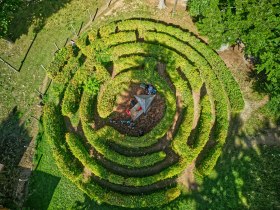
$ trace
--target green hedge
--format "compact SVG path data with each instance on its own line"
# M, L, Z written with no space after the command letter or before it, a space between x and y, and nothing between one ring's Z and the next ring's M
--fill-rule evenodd
M227 68L222 60L211 48L206 46L204 43L200 42L198 38L193 35L185 32L179 28L171 26L167 26L161 23L155 23L150 21L140 20L124 20L126 21L121 21L116 24L120 31L127 30L137 29L141 31L145 30L146 31L155 31L165 33L171 36L175 37L181 41L189 44L203 56L211 66L215 73L218 77L226 91L228 95L232 110L235 112L241 111L244 107L244 101L238 84L233 77L230 72Z
M74 54L74 49L70 46L66 46L68 47L60 49L55 55L55 58L47 68L47 72L49 77L50 77L55 81L59 83L65 84L68 83L80 66L79 59L83 56L82 53L78 53L77 58Z
M119 76L114 79L110 80L109 80L104 84L101 86L101 90L98 96L97 110L99 115L103 118L107 118L113 111L114 106L115 108L116 102L116 96L120 94L122 92L129 87L131 79L129 77Z
M213 147L209 150L208 149L207 154L204 158L203 161L202 160L197 168L197 171L202 175L209 175L215 166L217 161L221 154L222 153L223 145L222 143L219 143Z
M82 84L80 84L80 82L75 80L71 80L66 89L63 100L62 105L62 113L64 116L68 116L70 117L76 113L79 107L79 105L82 93Z
M51 63L47 69L48 76L52 78L53 80L59 74L64 73L63 70L63 68L67 63L69 59L69 58L73 56L73 51L72 47L68 46L68 47L60 49L55 55L54 59Z
M65 132L63 123L63 119L61 119L61 114L59 110L54 104L49 104L44 107L43 122L46 136L51 146L56 163L63 174L69 179L76 184L83 191L88 194L91 198L96 200L100 204L104 202L109 204L132 208L135 207L141 207L160 206L169 202L176 198L180 195L180 191L177 187L166 190L159 191L148 195L126 195L114 192L106 189L92 182L90 183L83 179L82 170L79 165L75 159L68 150L68 148L64 141L65 137L64 136ZM77 140L72 138L71 134L67 134L68 143L70 140ZM115 178L111 176L112 180L110 181L116 180ZM76 148L76 143L72 142L72 143Z
M133 186L142 186L149 185L162 180L166 179L171 178L178 175L179 174L184 170L187 163L183 160L180 160L180 162L169 167L163 170L157 174L150 176L141 178L133 177L127 177L125 180L124 185ZM92 130L91 125L90 125L87 123L83 123L83 129L85 133L91 132ZM96 135L97 134L93 132L92 135Z
M197 124L195 133L193 137L193 141L191 146L190 147L190 152L192 153L188 154L194 158L196 158L198 155L203 149L209 139L210 135L211 129L213 126L215 120L215 116L212 115L211 110L211 104L207 95L206 95L202 98L201 103L201 113Z
M93 65L89 59L89 61L85 63L85 65L80 68L69 83L64 94L64 96L62 106L62 112L64 116L68 116L70 117L78 111L79 106L84 87L87 82L93 78L94 78L101 82L108 80L109 76L108 71L107 73L106 69L102 68L98 64L94 66Z
M199 152L205 145L209 138L210 132L215 120L215 116L212 115L211 110L211 104L207 95L206 95L202 98L201 103L201 112L197 126L198 130L196 133L196 135L194 137L194 141L192 147L196 152L195 153Z
M77 43L81 51L75 54L72 47L59 51L48 73L56 81L64 84L68 83L62 103L62 113L69 117L80 116L84 133L90 144L106 159L129 168L138 168L151 166L164 159L166 155L163 151L139 157L127 157L112 150L107 144L112 141L128 149L148 147L156 143L170 130L176 109L176 99L167 84L154 69L159 61L167 64L166 72L176 89L176 93L182 97L183 107L180 126L174 136L171 145L173 150L181 156L179 162L154 175L145 177L123 177L109 171L91 157L79 137L73 134L67 134L65 139L64 121L60 111L56 105L47 105L44 109L43 119L46 135L53 148L54 157L59 167L66 176L74 182L85 192L97 201L125 207L146 207L162 205L176 198L181 192L176 188L160 191L147 195L131 196L113 192L84 179L82 175L82 165L90 169L93 174L112 183L128 186L146 186L170 178L174 178L183 172L188 164L201 153L202 158L197 167L197 173L201 175L208 175L215 165L222 151L227 135L229 125L230 111L240 112L245 105L238 85L225 65L216 53L195 37L179 28L145 20L127 20L114 22L100 29L82 37ZM141 137L132 137L123 135L111 127L106 126L98 130L94 130L94 106L96 105L101 117L106 118L110 115L115 104L115 99L129 84L138 82L153 83L166 100L166 108L164 117L155 127L152 131ZM192 129L194 111L192 93L199 91L203 83L205 83L208 95L200 100L200 117L193 137L194 141L190 147L186 144ZM92 77L102 84L99 94L83 91L83 87ZM112 79L105 67L113 61L115 78ZM211 139L216 142L212 148L205 147L211 131L213 132ZM141 42L137 42L137 36L145 39ZM182 77L176 70L180 66ZM85 54L87 57L85 63L82 62ZM215 108L215 116L211 115ZM212 127L215 118L214 128Z
M96 176L109 181L110 182L116 184L123 184L125 179L124 177L116 175L110 172L102 166L97 163L94 159L94 158L89 155L89 153L84 146L80 137L79 137L75 134L71 133L67 133L66 136L66 141L71 151L76 158Z
M92 134L88 133L87 139L91 135L95 136L96 134L100 136L104 135L108 137L108 140L114 141L119 144L128 147L132 148L145 147L149 146L155 143L162 137L163 137L171 125L171 123L175 114L176 102L175 98L170 89L164 80L154 74L154 69L149 69L142 71L134 71L126 72L125 74L121 74L114 79L115 81L119 78L126 78L124 79L130 78L131 82L138 82L153 83L157 89L159 94L164 94L166 101L166 108L164 117L161 119L160 123L157 124L154 129L144 136L138 137L124 136L114 129L106 125L104 128L97 131L92 131Z
M151 57L145 57L137 55L129 55L126 57L122 57L117 59L114 63L114 70L116 75L120 73L125 70L133 68L135 69L140 67L144 67L146 63L155 63L157 62L155 58Z
M166 156L166 155L163 151L150 154L144 156L136 157L128 157L120 154L112 150L105 144L104 143L104 138L108 138L110 136L102 136L102 137L94 139L92 138L88 138L89 143L101 154L107 159L115 163L125 166L129 168L140 168L144 167L151 166L163 160Z
M45 104L43 112L43 123L45 134L53 152L53 156L55 160L58 167L62 173L70 179L74 181L80 176L82 172L81 168L79 164L71 154L68 150L68 147L65 141L65 127L64 120L58 107L53 104Z
M84 183L78 183L81 187L91 198L96 199L96 195L98 195L97 199L99 203L106 202L107 204L119 206L129 208L139 208L158 207L168 203L173 200L180 196L181 191L177 187L171 188L167 190L163 190L153 193L146 195L128 195L122 194L107 190L99 186L95 183L94 182Z

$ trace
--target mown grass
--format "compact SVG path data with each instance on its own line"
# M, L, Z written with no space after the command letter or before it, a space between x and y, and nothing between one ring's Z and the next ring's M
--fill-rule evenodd
M2 62L0 62L0 96L1 100L0 109L0 121L6 117L13 107L17 104L20 112L26 113L33 105L36 101L37 92L35 90L42 82L46 72L42 69L41 64L46 67L53 58L53 55L56 50L55 43L61 48L65 43L67 38L71 39L74 35L74 34L71 24L77 33L82 22L87 23L89 20L89 16L88 11L94 15L96 8L103 4L103 1L79 0L71 0L66 3L61 5L61 2L56 2L59 6L58 10L54 10L55 13L51 14L49 12L50 7L31 7L23 8L17 13L22 17L17 17L13 23L11 32L14 32L17 38L14 43L0 38L0 56L17 68L20 66L25 54L33 39L37 30L38 35L23 65L20 73L17 73L10 69ZM44 22L42 28L38 31L38 22L43 18ZM29 25L23 21L25 21L26 19L30 22L29 28L21 27L23 25ZM30 18L31 14L38 14L34 19ZM51 6L55 7L53 1ZM29 9L31 11L21 11ZM45 15L48 17L41 17Z
M34 209L62 209L74 207L78 202L83 202L84 198L83 193L68 179L63 177L56 166L55 161L52 155L51 149L44 135L37 137L37 152L35 162L37 165L41 156L41 159L37 168L33 173L31 179L31 183L29 187L30 188L29 192L31 193L25 205L27 207Z

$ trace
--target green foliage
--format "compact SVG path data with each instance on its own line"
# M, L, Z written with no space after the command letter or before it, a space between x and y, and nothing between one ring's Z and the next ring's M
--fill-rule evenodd
M20 0L2 0L0 3L0 37L3 37L7 35L9 24L12 20L16 12L22 3L24 1Z
M84 91L89 93L95 95L98 93L100 85L100 81L99 81L95 78L91 78L93 79L89 79L85 84L84 87Z
M47 70L49 76L54 79L63 69L63 68L67 63L68 60L71 56L72 48L70 45L69 47L60 49L55 55L54 59L48 68L48 72Z
M173 188L169 189L166 191L164 190L146 195L134 195L122 194L111 191L106 191L102 188L98 186L93 182L87 184L83 184L84 189L91 198L96 198L96 195L100 195L98 197L99 202L105 202L111 205L119 206L123 207L132 208L142 208L154 206L160 206L166 204L171 201L175 199L176 197L180 195L180 190L177 188Z
M112 150L105 144L104 145L104 140L103 138L108 138L111 136L103 136L103 137L99 139L88 138L89 143L101 154L107 159L113 162L126 167L131 168L140 168L154 165L159 162L163 160L166 156L165 152L163 152L163 151L145 155L146 156L134 157L129 157L122 155L121 155L116 152Z
M195 152L194 153L198 154L198 152L200 152L207 142L209 138L210 133L212 126L214 123L214 116L212 116L211 111L211 105L209 99L209 98L207 95L203 97L201 103L201 111L197 126L197 129L195 134L193 137L194 143L193 141L192 147L193 147Z
M43 124L46 137L51 146L53 153L53 155L57 165L62 173L71 180L75 181L81 172L80 166L79 165L68 151L68 147L65 141L65 126L63 118L61 113L58 107L53 104L48 104L44 106L43 115Z
M80 84L77 81L73 80L69 83L69 84L65 92L62 105L62 112L64 116L70 116L70 117L75 113L76 113L79 107L79 104L82 92L82 88Z
M86 70L85 66L86 68L85 64L84 66L80 68L78 72L75 74L73 78L69 83L66 89L63 100L62 105L62 112L64 116L68 116L70 117L75 113L78 111L79 105L83 91L84 83L88 83L88 78L90 78L90 80L95 77L96 73L95 69L87 68Z
M280 44L279 39L280 29L279 25L280 3L276 0L271 1L239 0L232 2L209 1L191 0L189 5L191 15L198 20L197 24L201 32L209 37L210 44L216 48L218 48L224 43L235 44L237 39L241 39L245 46L245 54L254 58L255 68L258 73L262 73L266 75L266 80L263 84L259 85L259 89L266 91L271 97L271 101L276 101L280 94L279 88L280 80L280 69L279 64L280 60L279 51ZM279 104L272 102L271 109L275 114L279 112L280 108Z
M118 176L113 174L100 165L91 157L89 153L84 146L80 137L72 133L67 133L66 136L66 141L73 155L86 167L96 176L97 176L103 179L107 179L112 183L119 184L123 184L124 180L124 177Z

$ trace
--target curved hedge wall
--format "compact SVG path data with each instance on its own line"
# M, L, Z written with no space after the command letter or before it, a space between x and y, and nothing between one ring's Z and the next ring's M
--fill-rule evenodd
M96 31L88 32L77 41L77 46L61 49L56 55L54 60L48 68L48 73L53 80L64 87L60 100L57 104L50 103L45 106L43 118L45 132L52 149L56 161L63 174L71 180L93 199L101 203L133 208L161 206L177 198L181 192L177 179L190 163L197 159L196 164L196 173L202 176L208 175L214 167L221 153L227 137L231 114L240 112L245 105L238 85L225 65L216 53L196 37L180 27L145 19L130 19L110 23ZM164 115L160 122L149 132L142 136L136 137L122 134L115 130L108 122L116 102L116 98L133 83L152 83L165 101ZM165 67L159 70L159 66Z

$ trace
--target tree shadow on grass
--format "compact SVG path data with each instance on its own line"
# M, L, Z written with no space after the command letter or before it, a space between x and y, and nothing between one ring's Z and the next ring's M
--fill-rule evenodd
M29 29L31 25L35 24L34 30L33 28L34 33L38 33L44 26L46 22L47 18L51 17L50 16L58 11L68 3L72 1L70 0L63 0L55 1L43 0L41 1L24 1L22 2L18 11L13 14L14 16L11 22L8 27L8 38L14 42L15 41L23 34L27 34Z
M30 189L34 189L33 191L29 192L30 194L27 201L26 200L25 206L29 206L27 208L44 210L48 209L51 200L55 190L61 178L52 175L41 171L36 170L32 172L32 177L30 185Z
M15 208L18 203L18 198L17 193L22 171L22 167L19 167L22 158L31 140L31 138L28 133L20 119L22 115L15 106L14 108L7 118L0 124L0 164L4 165L3 171L0 172L0 203L7 207L11 208Z
M101 205L96 202L88 197L86 194L83 194L84 200L82 201L76 201L74 206L70 209L73 210L93 210L91 209L98 210L128 210L128 208L121 207L109 205L107 204L103 204ZM140 208L133 208L133 210L145 210L144 208L138 209ZM130 210L132 209L130 208L129 208Z
M230 133L227 143L212 173L208 176L201 178L198 176L199 187L198 191L190 191L180 197L173 202L161 208L161 210L188 209L211 209L215 210L222 209L280 209L280 203L279 199L280 195L280 185L279 181L280 177L279 171L280 153L280 148L279 144L266 144L269 139L258 144L254 144L246 135L246 134L238 129L241 124L237 124L235 131ZM238 116L232 123L238 123Z

